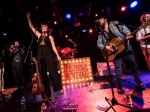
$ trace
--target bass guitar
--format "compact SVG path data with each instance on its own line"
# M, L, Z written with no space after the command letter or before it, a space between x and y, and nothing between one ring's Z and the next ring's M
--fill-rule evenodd
M108 56L108 61L113 61L117 54L121 53L124 49L125 48L123 44L125 42L126 38L123 38L123 39L116 37L118 38L113 38L110 42L106 43L106 46L111 46L111 47L114 51L113 52L109 52L104 50L101 50L101 52L104 58L106 59L106 56ZM145 27L149 25L150 25L150 20L148 20L148 21L144 23L139 27L132 32L131 35L135 34L136 32Z
M38 67L37 62L35 58L33 58L33 62L35 63L36 68L36 72L33 78L32 79L33 86L32 89L32 93L36 95L37 94L42 94L44 91L44 86L42 82L42 77L41 79Z

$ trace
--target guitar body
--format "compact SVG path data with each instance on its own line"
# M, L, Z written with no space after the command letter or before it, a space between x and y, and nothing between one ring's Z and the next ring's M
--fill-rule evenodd
M32 88L32 93L35 94L40 94L44 92L44 85L41 83L37 83L40 81L38 80L42 80L42 79L39 74L35 73L37 74L32 78L33 87ZM39 78L40 78L40 79L39 79Z
M124 45L122 44L120 44L114 52L110 53L108 53L107 50L105 54L105 51L103 50L101 50L101 52L104 58L106 59L106 53L107 53L108 57L108 61L113 61L117 54L122 52L124 49ZM119 38L113 38L110 42L106 43L106 46L110 46L115 45L122 40Z

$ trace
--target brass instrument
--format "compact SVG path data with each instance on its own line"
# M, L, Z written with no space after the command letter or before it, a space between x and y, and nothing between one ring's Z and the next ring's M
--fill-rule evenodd
M9 49L10 52L12 52L15 47L13 46L15 45L11 45Z

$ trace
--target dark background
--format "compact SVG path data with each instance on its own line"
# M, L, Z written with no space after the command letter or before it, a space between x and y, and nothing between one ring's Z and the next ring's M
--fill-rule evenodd
M137 0L138 4L135 8L130 8L130 4L134 0L1 0L0 3L0 51L5 50L5 87L14 86L15 83L14 78L11 72L11 61L9 57L8 58L8 53L7 49L13 44L15 40L19 40L21 42L22 46L26 47L26 52L32 39L34 40L32 46L34 56L36 56L37 46L36 38L29 28L25 14L29 11L31 12L31 19L35 27L40 31L40 24L41 20L46 20L49 22L52 32L52 34L55 39L56 45L59 45L61 48L68 47L74 48L73 44L67 40L71 39L78 45L77 48L78 52L76 56L78 58L86 57L90 57L94 74L96 71L96 63L105 61L96 45L97 37L97 28L95 22L95 14L99 14L100 12L104 12L110 14L112 20L117 20L122 23L129 25L135 26L137 27L141 25L140 18L143 13L150 11L150 6L149 8L150 0ZM136 61L140 70L147 70L147 65L140 48L139 44L136 40L135 34L134 37L130 42L133 48L135 55ZM31 78L29 74L29 59L29 55L27 61L25 62L24 73L29 82ZM70 20L67 20L65 16L68 13L70 13L72 17ZM121 6L127 6L127 10L123 12L121 10ZM78 26L76 26L73 24L79 22L82 24ZM81 29L86 29L88 32L83 33ZM89 33L89 29L93 29L93 33ZM128 27L132 31L136 28ZM55 26L54 21L58 21ZM80 12L82 16L78 16ZM64 37L68 34L68 38Z

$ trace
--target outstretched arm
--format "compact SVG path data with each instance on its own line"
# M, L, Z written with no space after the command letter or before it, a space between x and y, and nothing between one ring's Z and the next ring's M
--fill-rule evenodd
M29 25L30 28L38 38L39 40L39 38L41 35L42 34L38 32L34 27L30 19L30 13L27 13L26 15Z
M49 39L52 45L52 48L56 55L58 60L61 61L61 59L59 55L55 45L54 38L51 36L49 36Z

